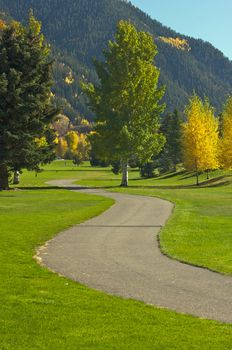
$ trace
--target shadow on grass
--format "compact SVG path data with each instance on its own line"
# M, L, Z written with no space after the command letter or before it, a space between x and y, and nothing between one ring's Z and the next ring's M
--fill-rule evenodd
M52 186L24 186L26 187L22 186L18 186L20 187L16 187L12 190L62 190L63 188L64 187Z
M44 172L52 173L67 172L111 172L111 173L113 172L109 169L86 169L88 170L84 169L77 168L75 169L62 169L64 168L56 170L55 169L53 170L51 169L47 170L47 169L41 172L40 174Z
M192 172L185 172L182 174L186 176L182 176L179 180L179 181L187 179L196 177L196 174ZM202 173L199 173L200 176Z
M187 172L183 170L184 171L174 172L169 172L163 175L159 176L160 179L167 179L172 178L179 175L187 174Z
M68 186L64 186L60 187L56 186L40 186L42 187L37 186L33 187L34 186L17 187L10 190L16 190L63 190L65 189L78 191L79 190L103 189L107 189L120 188L120 186L85 186L72 185Z
M136 189L165 189L169 190L171 189L175 190L188 189L195 189L206 188L204 189L210 188L226 186L232 184L232 175L228 175L226 176L222 176L202 182L198 185L194 184L182 185L156 185L158 186L150 185L133 185L133 182L142 181L145 179L135 179L131 180L127 188ZM75 185L68 186L64 186L60 187L56 186L40 186L15 187L15 190L61 190L66 189L78 191L79 190L89 190L94 189L92 190L107 189L114 189L125 188L118 185L92 186ZM115 179L113 179L108 181L119 181ZM100 181L105 181L103 180L97 180Z

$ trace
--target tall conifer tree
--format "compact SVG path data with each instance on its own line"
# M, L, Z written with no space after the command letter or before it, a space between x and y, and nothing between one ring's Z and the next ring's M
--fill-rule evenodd
M166 139L166 143L164 148L160 154L157 159L159 164L162 169L166 171L168 170L172 170L176 171L176 165L182 161L182 121L180 115L176 109L173 113L169 113L164 116L162 120L161 130L164 135Z
M37 169L40 163L46 163L53 159L54 155L54 144L55 136L50 126L50 124L56 113L51 97L52 75L52 62L50 58L50 50L41 33L41 24L35 20L31 12L29 19L29 24L25 27L17 22L13 22L2 29L0 40L0 81L0 189L8 189L8 183L9 171L14 170L21 170L22 168L33 169ZM39 142L40 139L46 140L46 142Z

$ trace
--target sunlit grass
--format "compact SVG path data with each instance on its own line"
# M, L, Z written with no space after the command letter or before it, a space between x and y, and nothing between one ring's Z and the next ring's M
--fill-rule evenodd
M130 169L130 177L129 188L123 189L119 187L121 175L114 175L109 168L92 168L87 162L80 167L76 167L69 161L58 161L46 167L44 172L40 173L36 178L31 177L31 174L26 173L23 178L23 184L30 182L34 185L40 186L44 181L59 178L68 178L81 185L85 186L102 187L109 190L152 196L156 196L170 200L175 204L175 209L173 215L160 236L161 247L163 252L176 259L196 265L206 267L216 271L228 274L232 274L232 184L232 171L215 171L210 174L211 179L207 182L206 174L200 174L200 181L204 184L199 187L195 186L195 174L182 171L175 173L168 173L161 176L150 179L141 179L138 170Z
M119 186L119 177L114 175L107 169L93 169L86 164L78 169L69 163L57 162L49 166L36 177L33 173L24 172L21 187L39 187L35 190L20 190L0 193L0 271L2 277L0 291L1 304L0 309L0 326L1 336L0 349L8 350L61 349L99 349L136 350L151 349L158 350L175 349L188 350L195 349L214 350L218 349L227 350L231 349L232 339L232 326L199 319L152 307L136 301L127 301L100 293L58 276L39 266L33 258L36 248L62 230L101 212L113 203L110 199L74 193L70 191L57 189L43 189L45 182L55 179L72 179L87 184L94 183L103 186ZM201 227L202 217L212 221L212 226L206 221L209 229L205 239L209 248L209 262L217 249L221 250L220 241L212 228L223 222L225 244L231 249L225 218L230 216L231 200L231 186L205 189L174 190L154 189L148 187L153 180L138 180L138 172L133 172L135 187L124 190L114 187L114 190L166 197L176 202L176 210L161 237L163 248L180 255L185 253L188 259L190 248L193 244L191 231L184 232L189 222L188 215L194 220L198 218L197 230ZM212 248L207 240L212 240L213 234L216 238ZM204 230L200 230L196 236L196 243ZM178 240L185 243L178 251ZM223 270L227 260L220 259ZM173 246L173 236L177 242ZM147 184L147 188L142 187Z

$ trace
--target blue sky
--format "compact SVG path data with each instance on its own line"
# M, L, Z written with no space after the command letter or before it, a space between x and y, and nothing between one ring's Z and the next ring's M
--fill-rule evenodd
M153 18L159 21L163 24L177 31L177 32L205 40L210 42L232 60L232 0L131 0L132 3L146 12Z

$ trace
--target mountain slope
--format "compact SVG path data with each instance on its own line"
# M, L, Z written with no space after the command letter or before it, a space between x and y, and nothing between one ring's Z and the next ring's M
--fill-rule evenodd
M85 100L80 90L78 81L82 75L91 80L97 80L92 64L92 57L102 58L102 49L106 47L108 40L113 38L117 22L121 19L128 19L135 24L138 28L149 32L153 35L158 47L159 53L156 59L156 64L161 68L161 83L167 86L165 100L169 110L175 108L183 109L189 95L194 91L202 97L208 96L211 102L219 111L228 93L232 92L232 62L225 58L221 52L208 43L181 35L164 26L127 2L119 0L20 0L14 1L0 0L0 10L8 13L14 18L21 21L25 21L30 7L34 10L36 17L43 22L43 30L47 38L53 45L57 59L56 68L56 77L57 85L55 89L56 95L64 97L71 105L69 110L74 109L74 115L77 110L88 117L89 113L85 106ZM178 37L187 41L188 47L184 49L173 46L170 41L164 38L174 38ZM69 75L72 79L66 79Z

